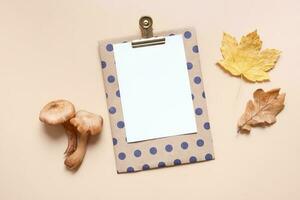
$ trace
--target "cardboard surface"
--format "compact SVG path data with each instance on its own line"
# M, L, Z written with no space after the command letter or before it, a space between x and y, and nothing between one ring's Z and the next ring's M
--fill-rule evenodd
M143 141L132 143L128 143L126 136L126 123L125 125L121 98L122 100L122 92L119 87L117 70L114 55L113 45L125 41L131 41L140 37L140 36L127 37L119 39L100 42L100 57L103 68L102 69L107 99L108 110L110 114L110 122L114 146L115 155L117 170L119 173L128 172L134 172L142 170L147 170L153 168L160 168L164 167L197 162L214 159L212 139L208 117L203 80L205 77L202 76L199 57L199 48L197 42L197 37L196 32L192 29L182 29L158 33L154 36L170 36L179 34L182 35L184 45L186 61L186 69L188 72L190 86L191 90L195 117L197 126L197 133L172 136ZM146 106L152 102L145 101L141 102Z

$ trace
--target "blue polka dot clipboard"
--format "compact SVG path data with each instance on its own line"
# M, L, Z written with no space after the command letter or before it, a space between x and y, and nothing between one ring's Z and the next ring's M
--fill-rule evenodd
M114 44L130 42L137 39L141 39L141 36L136 36L104 41L100 42L99 48L102 72L106 93L107 105L112 137L112 143L115 153L116 167L117 173L125 173L141 171L156 168L162 168L200 162L203 161L213 160L214 156L212 138L208 116L206 101L206 97L203 84L203 77L201 71L199 56L200 49L197 44L196 34L195 30L191 28L182 29L157 33L156 36L163 37L179 35L182 39L184 48L186 61L185 65L185 69L188 75L190 87L193 110L197 132L189 134L183 134L134 142L128 142L126 135L126 120L124 120L124 108L122 108L122 91L119 85L119 82L114 51ZM148 102L144 102L144 106L151 106ZM151 124L151 120L147 123Z

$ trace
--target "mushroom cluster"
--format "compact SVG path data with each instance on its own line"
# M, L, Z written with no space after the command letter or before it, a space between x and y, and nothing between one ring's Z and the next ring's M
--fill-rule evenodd
M97 135L101 132L103 124L103 119L101 116L85 111L81 110L76 112L74 105L70 102L66 100L56 100L50 102L44 106L40 113L39 117L40 121L46 124L51 125L57 125L61 124L64 128L67 135L68 141L68 145L65 151L66 158L65 160L65 164L68 169L74 170L78 168L82 162L85 155L88 142L89 135Z

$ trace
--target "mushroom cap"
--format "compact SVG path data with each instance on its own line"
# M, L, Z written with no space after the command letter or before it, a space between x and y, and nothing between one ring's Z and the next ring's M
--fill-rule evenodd
M84 134L88 133L92 135L96 135L100 133L102 129L103 122L103 118L101 116L85 111L81 110L76 113L75 117L70 120L70 123L75 127L76 127L79 133Z
M74 105L70 102L66 100L54 100L56 101L52 101L45 105L41 111L40 110L39 120L47 124L54 125L61 124L68 121L69 120L75 115L75 109Z

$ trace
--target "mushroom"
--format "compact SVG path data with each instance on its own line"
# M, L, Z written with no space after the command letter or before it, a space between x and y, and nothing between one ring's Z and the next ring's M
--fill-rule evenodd
M55 100L57 101L52 101L45 105L41 111L40 112L39 119L46 124L51 125L56 125L61 124L63 125L67 135L68 139L68 145L66 151L65 149L65 153L67 156L71 154L76 150L77 146L77 140L76 131L74 127L70 124L70 119L74 117L75 115L75 109L74 105L70 102L66 100Z
M66 167L72 170L77 169L80 165L84 157L86 152L89 135L97 135L101 132L103 123L103 121L102 117L92 113L85 111L78 111L75 117L70 120L70 122L73 126L77 128L77 132L79 140L78 142L78 146L75 152L66 158L65 163Z

